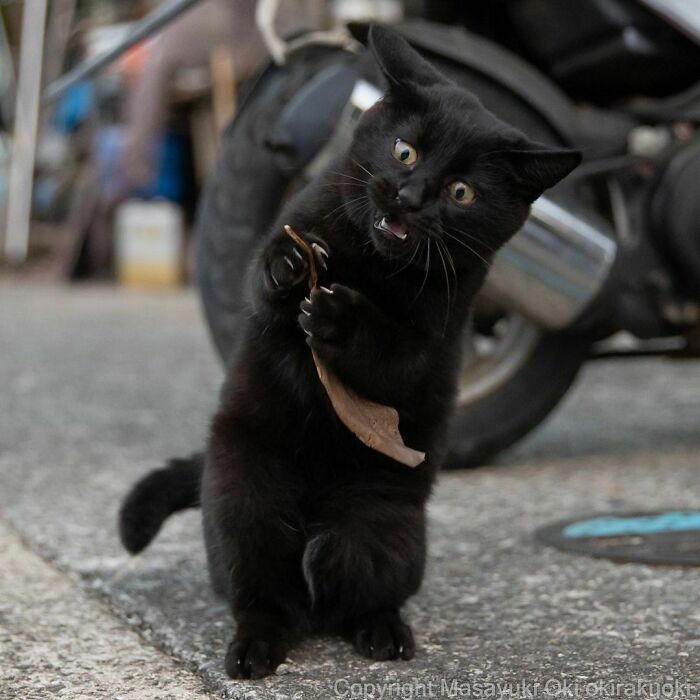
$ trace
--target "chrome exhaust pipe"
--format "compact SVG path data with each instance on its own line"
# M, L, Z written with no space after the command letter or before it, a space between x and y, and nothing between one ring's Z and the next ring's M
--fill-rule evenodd
M530 216L521 230L497 254L481 293L486 300L520 313L541 327L553 331L561 330L571 325L583 312L598 294L608 276L616 256L617 246L612 232L604 222L575 214L546 197L541 197L533 203Z

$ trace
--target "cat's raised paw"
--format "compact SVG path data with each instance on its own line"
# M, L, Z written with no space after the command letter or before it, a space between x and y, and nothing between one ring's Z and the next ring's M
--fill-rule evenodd
M259 679L274 673L276 669L286 658L286 644L277 641L261 638L237 637L231 643L226 654L225 667L227 674L234 679Z
M408 625L399 620L395 621L378 620L359 627L352 638L356 650L362 655L377 661L396 660L401 659L408 660L413 658L415 654L415 644L412 632Z
M314 339L321 343L342 343L349 340L357 328L358 316L363 298L358 292L339 284L334 284L329 288L322 286L312 291L309 297L302 302L300 306L301 313L298 317L299 324L310 338L312 347Z
M296 286L308 281L309 275L309 265L306 255L290 237L276 239L265 252L264 270L266 286L272 292L283 296ZM329 252L327 244L317 237L308 235L303 238L309 243L313 252L317 271L322 274L326 269Z

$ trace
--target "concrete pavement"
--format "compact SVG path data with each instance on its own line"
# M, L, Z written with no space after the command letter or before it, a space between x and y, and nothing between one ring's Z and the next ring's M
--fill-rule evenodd
M221 377L192 295L116 294L112 289L44 289L0 286L0 516L51 568L53 585L65 592L67 617L92 632L92 645L114 649L112 662L98 667L119 677L132 672L134 654L143 655L142 671L123 697L178 697L177 692L256 698L422 697L566 697L643 697L645 688L660 691L650 697L694 697L700 693L700 571L615 564L565 554L534 544L532 530L556 519L599 511L699 506L700 486L700 362L656 359L591 363L555 417L496 465L475 471L442 475L431 506L429 568L423 589L406 608L419 644L416 660L397 664L371 663L358 657L341 640L317 638L295 650L279 675L258 683L233 683L223 675L222 658L233 627L225 608L208 590L197 512L174 517L148 551L132 560L121 551L115 531L116 513L122 495L134 479L169 456L188 453L202 443ZM20 572L3 582L0 621L4 658L33 666L65 645L65 623L52 627L46 588L28 585ZM36 686L37 697L123 696L109 684L73 686ZM0 567L16 569L24 558L46 567L2 529ZM32 680L21 673L0 679L0 697L32 697ZM23 618L32 630L42 609L47 639L39 646L16 635ZM68 646L64 655L80 677L96 664L79 647ZM673 695L662 695L662 683L673 683ZM155 677L173 685L154 690Z
M73 700L91 700L104 697L138 700L208 698L211 691L199 677L189 672L173 659L144 642L135 631L117 619L108 608L77 588L69 577L57 571L25 546L17 535L0 522L0 563L2 567L0 587L0 686L3 700L44 700L50 697L61 697Z

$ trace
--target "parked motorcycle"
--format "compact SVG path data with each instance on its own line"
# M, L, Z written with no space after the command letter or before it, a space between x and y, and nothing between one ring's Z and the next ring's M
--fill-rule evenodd
M539 141L582 148L584 165L534 204L529 221L497 257L478 302L472 329L467 335L449 467L463 467L486 461L537 426L567 392L584 360L652 353L675 357L700 356L700 4L657 0L583 0L575 4L553 0L507 0L492 2L426 2L421 14L396 25L409 42L459 84L477 93L486 107ZM356 119L382 94L382 82L365 54L356 50L367 29L362 24L352 26L346 41L296 40L293 49L280 54L248 86L236 117L224 135L219 162L206 187L199 215L199 281L204 309L216 347L224 361L234 352L245 307L242 283L251 252L274 219L281 203L328 163L349 142Z

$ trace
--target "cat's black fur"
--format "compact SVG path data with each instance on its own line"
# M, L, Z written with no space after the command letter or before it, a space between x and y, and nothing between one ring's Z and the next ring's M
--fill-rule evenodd
M361 654L379 660L413 657L413 634L400 615L401 605L421 586L426 550L425 507L435 475L446 452L446 429L456 389L461 339L472 302L495 251L522 226L533 200L569 172L579 162L579 154L535 144L485 110L474 96L450 84L390 29L373 28L369 42L390 87L387 96L362 118L349 152L289 203L262 248L251 274L253 312L245 330L245 340L223 390L206 453L200 492L210 572L214 588L229 600L238 626L225 661L230 676L257 678L273 672L300 635L315 629L343 633ZM364 397L399 409L401 434L408 446L427 452L426 462L412 470L366 447L339 421L316 374L309 348L349 387ZM121 537L130 552L144 548L169 513L195 503L197 462L175 462L136 485L122 508ZM307 265L281 227L288 223L314 246L323 287L309 294ZM472 185L477 198L463 206L451 201L447 186L457 179ZM419 160L409 167L391 155L397 137L415 146ZM382 217L406 239L376 227Z

